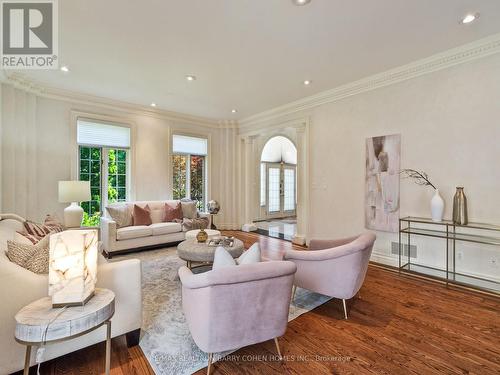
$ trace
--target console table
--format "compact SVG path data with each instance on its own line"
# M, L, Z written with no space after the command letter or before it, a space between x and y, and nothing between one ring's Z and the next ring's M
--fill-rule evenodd
M435 222L428 218L410 217L404 217L399 220L399 271L404 272L420 274L445 281L446 285L451 284L456 284L500 294L500 281L460 273L456 271L456 248L457 242L468 242L487 245L498 246L500 251L500 225L487 224L483 223L470 223L466 225L458 225L449 220L444 220L440 222ZM446 263L445 269L441 268L421 265L422 264L412 263L410 254L411 236L418 236L431 237L445 240ZM408 247L407 255L404 254L404 244Z

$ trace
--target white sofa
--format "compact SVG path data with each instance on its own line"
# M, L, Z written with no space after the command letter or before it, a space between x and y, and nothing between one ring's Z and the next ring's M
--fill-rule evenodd
M162 222L163 212L165 204L168 203L174 207L180 201L176 200L171 200L167 201L152 201L126 202L112 203L110 207L126 206L129 210L129 214L132 215L134 203L141 207L148 205L151 211L152 224L148 226L130 226L118 228L116 222L111 218L106 210L105 216L101 218L100 233L103 248L108 258L117 254L140 249L155 247L161 245L181 242L185 240L185 232L181 223L167 222ZM210 225L210 214L197 212L198 217L207 217Z
M23 369L24 363L25 347L17 343L14 338L15 322L14 316L23 307L29 303L48 295L48 276L35 274L9 261L5 254L7 247L7 240L13 240L16 231L22 231L23 223L17 220L0 216L0 335L0 375L8 374ZM141 269L140 261L135 259L109 263L101 256L99 260L97 286L110 289L114 292L116 297L115 314L112 320L112 337L127 334L128 345L136 345L138 342L142 318ZM82 348L104 341L106 336L105 327L101 327L95 331L81 337L60 343L47 345L43 361L55 358ZM35 364L35 349L32 353L31 365Z

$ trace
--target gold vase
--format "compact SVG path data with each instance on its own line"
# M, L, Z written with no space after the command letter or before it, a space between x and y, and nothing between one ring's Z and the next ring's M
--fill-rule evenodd
M207 232L203 229L200 229L200 230L197 235L196 238L199 243L203 243L207 241L208 240L208 236Z
M460 225L467 225L468 223L467 204L467 200L462 187L456 187L456 193L453 200L453 223Z

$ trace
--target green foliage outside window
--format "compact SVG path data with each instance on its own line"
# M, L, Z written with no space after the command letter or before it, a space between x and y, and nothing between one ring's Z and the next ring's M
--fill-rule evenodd
M85 181L90 181L91 189L91 201L87 202L82 202L81 205L84 210L83 226L98 226L100 222L101 211L102 193L101 181L102 179L101 162L103 155L102 148L80 146L80 180ZM126 200L127 182L127 150L111 149L108 152L108 170L107 193L108 203L118 202Z
M172 159L173 171L173 199L181 199L189 197L191 199L197 202L197 206L199 210L203 210L205 205L205 156L187 155L173 155ZM190 192L187 191L187 180L189 171L189 178Z
M204 162L205 158L202 156L191 156L190 171L190 179L191 199L197 202L197 206L199 210L204 211L204 192L205 188L204 169Z
M100 148L82 147L80 149L80 174L79 179L83 181L90 181L91 189L91 200L87 202L82 202L81 205L84 210L84 223L88 221L90 217L96 216L100 216L101 206L101 160L102 152ZM86 213L87 220L85 217Z
M126 200L126 158L127 154L125 150L120 150L110 149L108 155L108 202L110 203L124 201Z
M173 199L181 199L186 197L186 156L182 155L173 155L172 164L173 162Z
M84 211L82 226L89 227L99 226L100 222L100 212L97 212L90 216L89 215L88 213Z

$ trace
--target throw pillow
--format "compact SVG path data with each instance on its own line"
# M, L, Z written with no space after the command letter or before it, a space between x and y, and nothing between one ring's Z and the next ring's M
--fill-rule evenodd
M221 246L220 246L216 248L214 255L214 260L212 268L212 270L215 270L220 269L225 267L236 266L236 262L225 248Z
M165 203L165 208L163 221L166 222L171 222L178 221L178 220L182 221L183 217L183 212L182 207L180 202L178 202L175 208L174 208L167 203Z
M183 231L188 231L198 229L207 229L209 224L209 219L205 217L201 217L203 218L198 218L192 219L184 218L182 221Z
M65 230L64 226L56 217L49 214L47 214L43 225L50 229L50 232L61 232Z
M149 206L147 204L143 209L139 206L134 204L133 215L133 225L136 226L145 225L147 226L152 224L152 223Z
M107 212L116 223L118 228L130 226L132 225L132 216L129 209L126 205L118 205L116 206L110 206L106 207Z
M49 263L49 245L50 237L48 234L35 245L31 244L23 244L12 241L7 241L7 250L6 254L9 260L30 271L39 274L44 273L44 274L48 273Z
M196 202L194 201L181 201L182 210L183 214L183 218L193 219L197 218L197 213Z
M260 253L261 253L259 244L255 243L238 258L234 260L227 250L221 246L217 247L214 256L214 260L212 270L216 270L221 268L245 264L257 263L261 262L261 258Z
M261 261L261 252L259 243L254 243L248 250L244 251L242 255L236 260L237 264L241 265L244 264L257 263Z
M45 219L44 224L40 224L30 221L24 221L24 232L17 232L27 238L33 244L37 243L46 236L51 233L57 232L61 232L64 230L64 226L54 217L48 214Z

